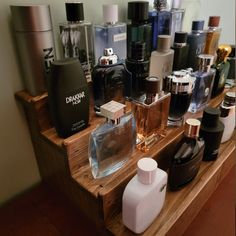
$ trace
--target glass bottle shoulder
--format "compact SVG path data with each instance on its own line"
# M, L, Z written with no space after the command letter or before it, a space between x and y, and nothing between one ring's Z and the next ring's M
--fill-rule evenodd
M126 23L122 22L116 22L115 24L111 24L105 23L97 24L93 27L98 28L104 29L111 28L126 28Z
M218 27L209 27L207 31L207 33L210 32L208 33L219 32L220 33L222 29Z
M157 51L157 50L152 52L151 55L151 56L158 57L164 57L174 54L174 51L175 50L171 49L167 52L163 52Z
M207 72L201 71L197 71L193 73L193 76L197 77L195 78L200 78L210 76L214 76L216 72L217 71L213 68L212 68Z
M79 21L77 22L63 22L59 24L59 26L71 28L76 27L87 27L85 26L89 27L92 27L92 23L91 22L83 21Z

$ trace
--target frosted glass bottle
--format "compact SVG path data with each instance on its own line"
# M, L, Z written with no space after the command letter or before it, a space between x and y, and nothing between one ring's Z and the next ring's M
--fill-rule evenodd
M164 204L166 191L167 179L167 173L157 167L157 162L150 158L143 158L138 161L137 166L137 173L131 180L127 185L125 189L123 194L122 205L122 218L124 225L132 231L136 233L141 233L145 231L151 224L160 212Z
M94 28L94 32L95 58L95 62L97 65L99 58L99 57L103 56L103 52L105 48L113 48L114 51L118 56L120 60L125 60L126 58L126 40L127 36L126 35L126 23L118 22L118 5L112 4L105 4L107 5L103 5L103 19L104 23L99 25L95 25Z
M166 77L170 75L172 71L173 62L174 54L174 50L170 49L171 43L171 37L168 35L159 35L158 38L158 43L157 50L152 52L150 60L149 76L155 76L161 79L161 81Z

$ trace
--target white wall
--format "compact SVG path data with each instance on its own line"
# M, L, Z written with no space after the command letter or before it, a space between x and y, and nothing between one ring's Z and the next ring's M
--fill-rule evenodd
M1 74L0 81L0 160L0 204L24 190L39 181L40 179L29 134L28 128L26 123L24 114L20 105L15 100L14 93L22 89L22 84L19 72L19 68L11 35L9 24L9 20L10 14L9 5L13 4L48 3L51 5L51 10L55 32L55 39L57 39L58 27L58 22L65 21L65 17L64 0L30 0L16 0L14 1L0 0L0 20L1 24L0 29L0 70ZM235 37L235 22L234 18L235 12L235 0L183 0L183 6L187 9L184 28L190 30L192 18L203 18L207 21L209 15L221 15L221 25L223 29L221 38L221 42L233 44ZM120 18L126 20L126 7L128 1L120 0L112 1L114 0L84 0L85 6L85 17L89 20L99 23L102 19L102 10L101 5L104 3L119 3L121 11Z

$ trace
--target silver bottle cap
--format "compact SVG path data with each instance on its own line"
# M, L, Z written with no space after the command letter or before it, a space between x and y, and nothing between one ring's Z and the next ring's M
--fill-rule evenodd
M103 19L105 23L109 23L114 24L117 22L118 22L118 5L114 4L107 4L103 5Z
M185 127L184 131L185 135L191 138L195 138L199 136L199 132L201 124L201 122L199 120L190 118L186 120Z
M170 51L171 43L171 36L169 35L159 35L158 38L158 42L157 51L162 52L168 52Z
M52 29L52 25L50 11L50 6L48 5L25 5L23 6L10 6L12 14L13 24L15 30L17 31L28 32L47 31Z

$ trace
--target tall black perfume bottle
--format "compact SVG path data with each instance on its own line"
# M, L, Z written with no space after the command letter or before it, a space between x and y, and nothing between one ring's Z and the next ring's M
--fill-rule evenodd
M218 155L218 152L222 137L224 129L224 124L219 120L220 114L220 110L216 108L207 107L204 109L203 116L201 122L201 124L199 136L203 138L205 142L205 146L203 158L204 161L211 161L216 159Z
M89 120L89 91L86 79L81 65L78 59L65 59L61 60L52 62L50 76L48 80L48 94L49 100L50 110L55 128L57 132L60 137L65 138L87 127Z
M131 96L132 79L132 75L126 68L124 61L119 61L118 56L113 53L113 48L105 48L104 51L104 56L100 57L99 64L95 66L92 72L93 89L94 97L94 110L99 113L100 111L100 106L112 100L122 103L125 103L125 98Z
M177 190L194 179L197 174L199 170L202 158L203 157L204 143L203 139L198 138L199 131L201 123L199 120L193 119L187 119L185 124L185 128L184 137L179 144L178 150L173 158L169 171L169 186L171 190Z

